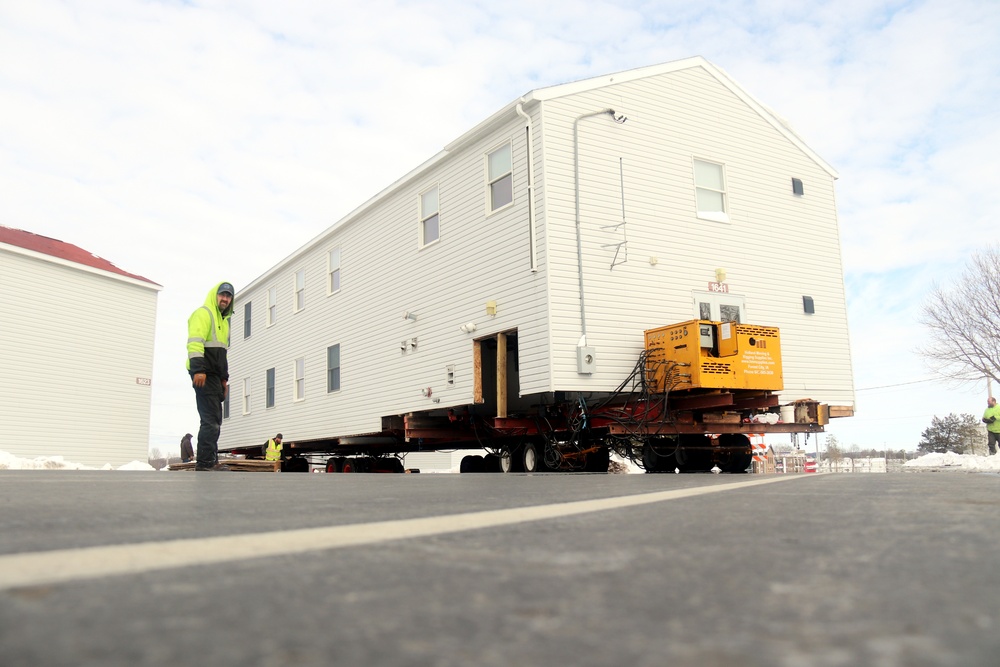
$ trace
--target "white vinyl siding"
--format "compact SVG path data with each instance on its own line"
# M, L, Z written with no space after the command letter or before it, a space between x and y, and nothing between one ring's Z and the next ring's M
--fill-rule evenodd
M150 442L150 410L153 376L153 352L158 286L75 265L10 246L0 244L0 432L6 434L0 448L17 457L62 456L65 460L97 468L110 464L116 467L135 461L147 461ZM169 372L184 373L186 330L183 335L165 343L175 347L180 364ZM190 389L184 397L194 407L195 396ZM178 443L183 430L170 445L161 446L161 451ZM109 322L114 323L113 340L109 341Z
M252 409L252 405L251 382L250 378L244 378L243 383L243 391L242 412L245 416L251 414Z

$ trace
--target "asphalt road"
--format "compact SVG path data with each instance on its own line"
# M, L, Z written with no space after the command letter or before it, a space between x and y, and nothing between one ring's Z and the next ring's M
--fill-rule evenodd
M0 662L3 666L78 665L615 665L908 666L1000 665L1000 474L941 473L777 476L679 475L359 475L72 471L2 471L0 477Z

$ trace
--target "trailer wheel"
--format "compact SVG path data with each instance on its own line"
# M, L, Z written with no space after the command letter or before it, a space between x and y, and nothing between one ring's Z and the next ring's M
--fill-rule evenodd
M514 448L504 447L501 451L499 457L499 467L501 472L505 473L524 472L522 454L521 448Z
M483 472L490 473L496 473L501 471L500 466L500 457L494 454L487 454L483 459L484 465Z
M460 473L477 473L485 471L485 463L483 457L478 455L470 455L463 457L463 458L460 464Z
M665 463L649 441L643 442L642 453L642 465L647 473L654 473L663 472Z
M752 462L752 448L749 438L743 434L722 434L719 438L719 445L728 449L720 452L721 460L719 465L723 472L738 474L745 473Z
M341 472L341 464L336 457L332 457L327 460L326 466L326 473L337 473Z
M539 471L546 469L542 457L542 447L540 443L533 441L528 441L524 443L521 454L521 459L524 471L530 473L541 472Z

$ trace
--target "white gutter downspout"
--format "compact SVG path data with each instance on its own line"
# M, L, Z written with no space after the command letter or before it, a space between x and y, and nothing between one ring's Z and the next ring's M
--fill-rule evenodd
M624 122L624 117L619 121L613 108L604 110L588 113L575 118L573 127L574 153L575 216L578 263L578 272L580 307L581 337L578 343L578 373L593 373L594 350L587 350L587 342L586 317L584 293L584 277L582 253L580 202L579 151L579 143L578 130L580 121L587 118L607 114L618 122Z
M515 108L517 114L523 117L526 122L527 144L527 171L528 181L527 185L528 195L529 233L530 270L534 273L538 271L537 263L535 234L536 230L534 196L534 172L532 168L533 156L533 130L531 117L523 111L523 96Z

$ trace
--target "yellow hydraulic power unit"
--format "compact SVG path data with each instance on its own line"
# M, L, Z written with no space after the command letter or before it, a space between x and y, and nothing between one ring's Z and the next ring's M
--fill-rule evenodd
M646 367L647 383L651 390L659 393L698 388L720 389L783 390L783 382L779 330L775 327L701 320L693 320L677 324L645 331Z

